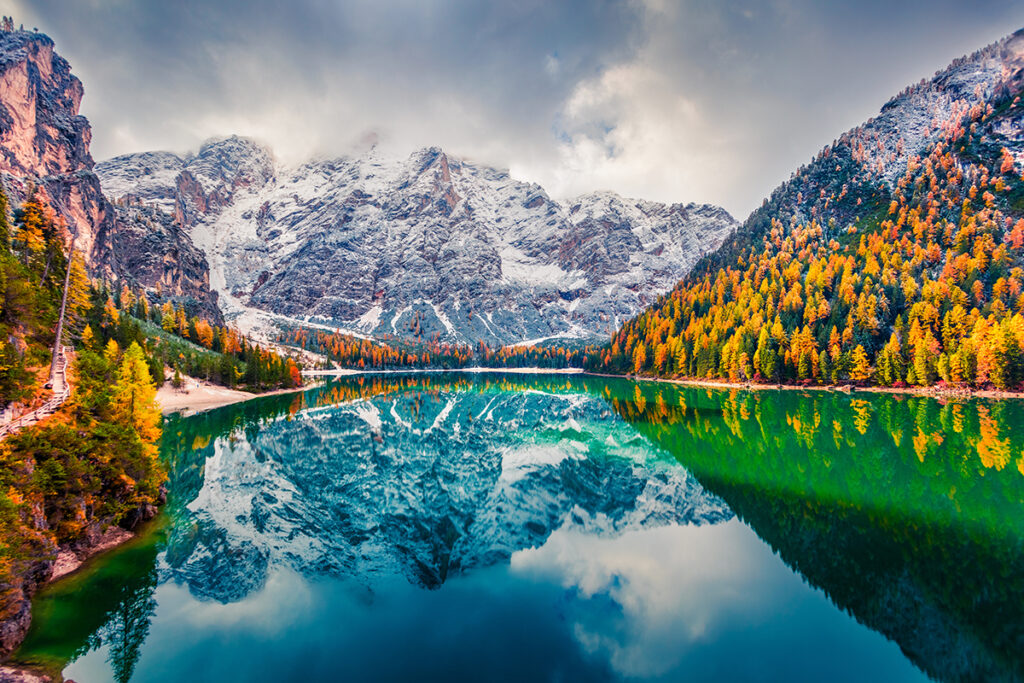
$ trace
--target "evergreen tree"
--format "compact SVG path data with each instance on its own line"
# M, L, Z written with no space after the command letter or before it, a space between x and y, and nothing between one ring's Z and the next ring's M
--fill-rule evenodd
M145 354L139 344L133 342L123 354L112 398L112 404L115 420L125 426L133 428L142 440L151 447L152 453L155 457L155 444L160 435L161 413L155 399L156 391Z

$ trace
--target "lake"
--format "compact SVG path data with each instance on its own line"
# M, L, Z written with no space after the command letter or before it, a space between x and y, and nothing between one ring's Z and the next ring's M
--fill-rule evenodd
M915 396L783 391L727 391L582 376L423 374L346 377L300 394L268 397L165 423L162 451L169 473L166 510L138 538L41 592L35 602L32 630L14 659L61 672L76 681L489 680L572 681L1012 681L1024 678L1024 405L1007 401L947 401Z

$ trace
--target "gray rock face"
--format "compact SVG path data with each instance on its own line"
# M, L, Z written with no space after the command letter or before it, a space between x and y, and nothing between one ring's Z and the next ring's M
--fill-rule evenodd
M252 141L233 137L209 142L191 157L154 152L118 157L96 166L105 191L112 197L133 197L177 215L211 263L211 283L230 315L252 308L294 318L316 317L329 324L372 334L461 342L505 343L559 336L588 338L602 336L676 283L700 255L715 248L737 223L720 207L628 200L608 192L588 194L565 203L552 200L539 186L512 179L506 172L457 159L436 148L423 149L404 159L388 159L374 150L359 156L313 161L291 169L274 163L271 152Z
M210 321L222 322L222 315L217 303L217 293L210 289L208 264L204 254L194 246L187 233L175 217L156 208L142 204L123 204L112 207L116 214L116 228L109 237L111 247L104 265L113 272L130 278L144 286L152 295L155 301L170 300L184 302L190 314L198 314Z
M221 320L215 296L209 289L208 266L203 255L192 247L185 233L174 229L168 222L138 210L123 211L111 204L102 192L89 149L91 130L87 119L78 113L84 90L81 81L71 73L71 65L54 51L53 41L45 35L29 31L0 32L0 169L3 185L15 206L26 198L32 186L63 220L71 236L76 235L75 247L83 253L92 272L113 280L124 280L152 291L156 299L171 298L214 320Z

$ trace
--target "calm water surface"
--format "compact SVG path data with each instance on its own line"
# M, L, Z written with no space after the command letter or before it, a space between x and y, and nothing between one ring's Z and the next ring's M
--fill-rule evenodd
M162 451L170 473L170 500L161 518L138 539L43 592L35 603L33 629L16 658L85 683L100 681L464 680L817 681L1022 680L1024 664L1024 408L1011 402L938 402L929 398L821 393L711 391L621 380L543 376L389 375L340 380L300 395L271 397L167 423Z

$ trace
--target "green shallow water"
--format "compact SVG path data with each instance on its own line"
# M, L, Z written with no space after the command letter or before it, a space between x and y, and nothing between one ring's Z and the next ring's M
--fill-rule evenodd
M350 377L298 395L270 397L166 423L162 454L169 471L170 502L141 537L44 590L35 602L33 627L15 660L62 673L75 681L386 680L1023 680L1024 665L1024 407L1015 402L951 401L897 395L720 391L589 377L454 374Z

